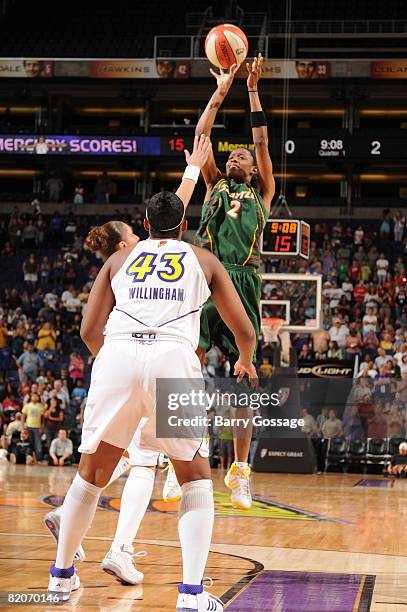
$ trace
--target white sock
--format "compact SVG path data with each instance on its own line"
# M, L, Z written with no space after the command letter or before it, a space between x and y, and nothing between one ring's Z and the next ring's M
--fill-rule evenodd
M147 467L140 467L136 466L131 469L122 493L120 513L114 540L112 546L120 546L123 544L132 545L151 498L154 484L154 479L155 475L153 470Z
M182 484L182 497L180 506L178 530L182 549L183 567L183 584L200 585L203 578L211 541L214 518L214 505L212 485L212 481L208 479L204 479Z
M86 481L77 473L66 495L62 508L60 529L55 567L59 569L72 567L73 562L73 558L79 546L93 519L102 489Z

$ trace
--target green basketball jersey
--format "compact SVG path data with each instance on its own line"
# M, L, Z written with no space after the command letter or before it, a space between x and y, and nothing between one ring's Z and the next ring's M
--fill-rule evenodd
M222 263L258 267L260 263L260 236L265 226L268 215L258 190L250 185L237 183L232 179L226 177L219 180L215 185L208 201L204 203L201 216L200 225L197 235L199 245L212 251Z

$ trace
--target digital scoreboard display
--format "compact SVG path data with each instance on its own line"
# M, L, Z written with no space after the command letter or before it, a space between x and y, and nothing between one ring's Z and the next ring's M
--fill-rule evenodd
M305 259L309 259L310 239L310 226L303 221L291 219L269 219L266 224L262 237L261 253L265 255L272 255L282 257L288 257L299 256Z

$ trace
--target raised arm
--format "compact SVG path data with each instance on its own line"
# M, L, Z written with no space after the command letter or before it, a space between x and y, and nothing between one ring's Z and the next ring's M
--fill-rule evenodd
M187 167L185 171L180 185L175 194L182 200L186 209L194 191L201 170L207 161L209 153L211 154L212 145L210 139L203 134L199 137L195 135L192 153L186 150L184 151L187 163Z
M100 271L92 287L82 321L80 333L82 339L93 355L97 355L104 342L103 333L106 323L115 303L110 281L110 271L111 261L115 254L104 265Z
M219 74L210 68L211 74L216 78L217 84L217 88L210 99L198 122L195 132L197 136L205 135L210 137L212 128L216 118L217 113L227 94L233 81L235 75L238 69L238 65L233 65L228 71L220 70ZM210 151L207 162L202 169L203 178L208 189L211 189L221 176L221 172L217 167L212 151Z
M246 66L249 73L247 80L247 85L250 103L253 144L255 144L256 156L256 162L258 170L259 184L260 189L266 210L270 212L271 202L275 192L275 182L273 174L273 168L268 146L268 131L265 119L262 119L263 110L261 104L258 91L258 83L262 72L263 58L260 53L251 64L247 62ZM252 127L258 124L262 124L257 127ZM256 116L251 114L256 112Z

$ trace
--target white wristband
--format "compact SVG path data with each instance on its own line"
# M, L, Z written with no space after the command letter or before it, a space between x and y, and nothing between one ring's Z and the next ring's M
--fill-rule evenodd
M185 170L183 175L183 179L189 179L197 183L200 173L200 169L198 166L188 165Z

